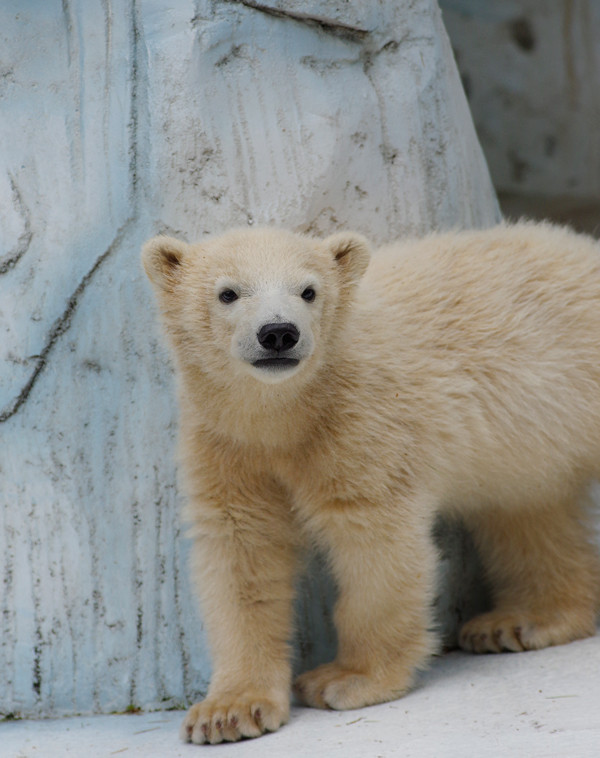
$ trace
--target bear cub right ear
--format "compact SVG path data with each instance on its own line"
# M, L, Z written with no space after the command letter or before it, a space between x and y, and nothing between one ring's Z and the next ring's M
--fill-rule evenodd
M187 244L171 237L161 235L151 239L144 244L141 255L143 266L148 277L154 285L164 290L172 288L178 281L183 261L189 249Z

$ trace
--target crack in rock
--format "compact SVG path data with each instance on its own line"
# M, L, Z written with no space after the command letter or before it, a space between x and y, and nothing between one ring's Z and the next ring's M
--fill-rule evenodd
M18 186L12 174L9 174L10 186L14 205L23 220L24 227L24 231L20 234L15 247L2 258L0 258L0 275L4 275L15 266L18 261L23 257L30 247L33 236L31 225L31 215L28 207L24 202Z
M129 226L133 219L128 219L121 227L110 245L98 258L82 279L77 287L69 298L63 312L55 321L49 333L47 341L40 353L35 356L36 361L35 366L30 376L15 399L0 411L0 423L5 422L17 413L29 397L40 375L47 364L49 355L60 338L69 328L82 295L98 270L114 251L122 241Z
M251 9L279 18L289 19L316 27L330 34L355 42L361 42L368 35L370 30L346 24L330 19L292 11L263 4L254 0L226 0L228 3L242 5Z

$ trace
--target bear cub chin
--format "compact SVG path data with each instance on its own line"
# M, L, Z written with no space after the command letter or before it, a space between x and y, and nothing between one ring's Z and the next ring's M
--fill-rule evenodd
M431 611L437 558L431 535L434 518L442 511L460 515L471 531L493 593L493 610L468 621L460 630L460 647L475 652L521 651L554 645L594 634L600 597L599 566L586 523L586 494L591 479L600 474L600 246L591 239L551 225L522 222L481 231L453 232L400 241L370 253L369 242L355 233L339 233L322 240L274 229L238 230L191 245L162 235L151 240L143 248L143 264L155 290L179 380L181 466L195 542L194 569L215 668L207 697L190 709L181 728L182 739L196 743L232 741L278 729L289 716L293 590L303 545L314 544L327 555L339 592L335 612L338 648L336 660L299 676L292 685L301 702L320 708L353 709L402 697L437 647Z

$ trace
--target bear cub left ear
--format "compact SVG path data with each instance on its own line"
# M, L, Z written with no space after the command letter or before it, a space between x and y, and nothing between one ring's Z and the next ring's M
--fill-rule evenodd
M371 256L370 245L367 239L361 235L351 232L340 232L327 237L323 242L339 267L340 272L346 285L351 285L357 283L366 271Z
M162 235L150 239L144 244L141 255L144 268L148 277L153 284L163 290L171 289L177 282L179 278L183 261L189 249L189 245L174 238Z

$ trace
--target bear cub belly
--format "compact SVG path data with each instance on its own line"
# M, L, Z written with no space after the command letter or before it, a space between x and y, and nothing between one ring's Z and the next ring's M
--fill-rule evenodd
M361 235L341 232L323 240L274 229L236 230L192 245L164 236L151 239L143 248L143 265L154 287L176 368L180 409L181 469L195 541L194 568L215 669L206 699L191 707L182 726L182 739L196 743L232 741L275 730L288 720L291 688L305 704L343 710L391 700L405 694L438 645L431 616L437 558L430 531L441 510L461 515L473 535L493 593L493 610L464 624L459 645L474 652L519 651L553 645L594 634L600 598L599 565L587 525L586 494L590 481L600 473L600 246L591 239L551 225L522 223L485 230L447 233L393 243L373 252ZM334 613L339 645L336 659L292 681L290 648L294 582L306 541L326 552L340 594Z

